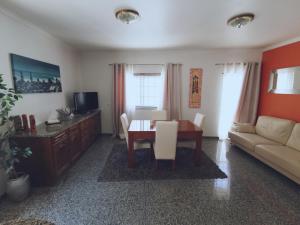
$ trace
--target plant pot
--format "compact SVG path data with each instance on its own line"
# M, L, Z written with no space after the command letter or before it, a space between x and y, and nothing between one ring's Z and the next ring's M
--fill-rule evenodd
M30 186L29 175L24 173L22 174L20 173L16 179L9 179L7 183L6 190L6 192L9 198L10 199L14 201L21 201L25 199L28 195L30 190Z
M6 161L5 154L3 157L3 153L9 148L9 142L7 137L6 134L8 131L8 123L6 122L5 124L1 125L0 126L0 152L1 150L0 159L0 198L6 191L6 186L8 177L4 167L5 165L5 159Z
M7 176L7 172L6 174L5 170L0 168L0 197L6 192Z

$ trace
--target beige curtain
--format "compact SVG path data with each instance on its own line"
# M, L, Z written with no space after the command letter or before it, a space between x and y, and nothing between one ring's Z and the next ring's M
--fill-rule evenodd
M125 109L125 64L113 64L113 109L112 107L113 115L113 133L115 136L119 136L120 132L122 129L120 118L121 114L124 113Z
M258 104L259 98L260 83L259 64L254 62L255 63L247 63L246 65L244 79L241 94L238 105L237 111L235 117L235 122L255 124L257 115Z
M174 119L179 120L182 118L181 105L181 95L182 97L181 89L182 69L182 65L180 64L171 64L171 63L167 65L167 70L165 79L164 96L163 107L167 112L167 116L169 120L173 120Z

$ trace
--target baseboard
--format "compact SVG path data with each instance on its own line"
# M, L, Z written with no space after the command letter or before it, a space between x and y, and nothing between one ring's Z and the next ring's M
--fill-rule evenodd
M203 136L204 139L208 139L219 140L219 137L213 136Z

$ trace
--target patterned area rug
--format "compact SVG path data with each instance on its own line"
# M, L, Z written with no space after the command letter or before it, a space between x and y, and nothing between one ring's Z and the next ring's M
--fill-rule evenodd
M150 149L142 149L135 151L135 157L136 167L132 169L128 168L127 163L127 148L126 144L116 144L114 146L98 179L99 182L110 181L122 181L145 180L179 179L208 179L227 178L226 174L222 171L219 168L205 153L202 152L200 164L199 166L194 166L193 161L193 150L186 148L178 148L176 154L176 168L173 172L172 168L171 161L159 161L159 169L156 169L155 160L151 160L151 153Z
M46 221L34 219L18 219L14 220L11 220L6 222L0 223L0 225L54 225L54 223L51 223Z

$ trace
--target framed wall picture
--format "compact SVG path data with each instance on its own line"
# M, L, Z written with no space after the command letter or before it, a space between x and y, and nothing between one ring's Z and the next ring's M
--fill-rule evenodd
M202 80L203 70L200 68L193 68L191 69L190 70L190 76L189 95L189 108L200 108L201 104L201 98Z
M14 54L10 54L11 64L15 90L18 93L41 93L58 92L62 92L61 82L60 75L60 70L59 66L22 56Z

